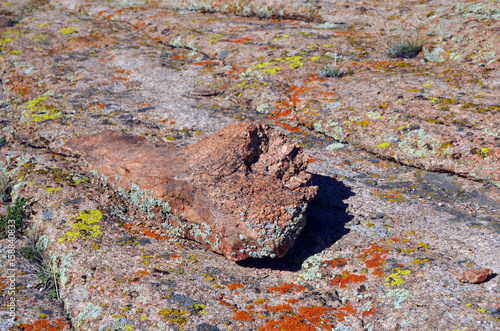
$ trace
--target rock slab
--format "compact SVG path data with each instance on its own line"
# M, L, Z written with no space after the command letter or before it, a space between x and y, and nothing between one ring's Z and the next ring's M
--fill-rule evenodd
M311 185L311 175L305 172L310 157L304 154L300 145L290 141L282 134L266 125L245 123L231 123L222 130L195 143L181 148L151 143L142 137L127 135L114 131L106 131L93 135L76 137L65 145L69 150L82 156L91 170L97 171L98 175L114 186L133 203L159 220L172 233L181 237L195 240L204 246L235 261L253 257L283 257L292 246L306 223L305 212L308 202L316 195L317 187Z
M493 270L489 268L482 268L484 269L468 270L463 272L459 278L460 281L464 283L479 284L484 282L488 280L493 273Z

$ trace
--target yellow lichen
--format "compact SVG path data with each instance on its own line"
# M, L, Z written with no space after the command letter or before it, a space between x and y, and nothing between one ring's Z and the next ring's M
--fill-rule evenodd
M379 148L383 148L387 147L391 145L391 142L385 142L376 146Z
M59 30L60 33L65 34L70 34L76 32L77 32L77 31L76 27L70 27L66 28L63 28Z
M48 187L47 190L49 193L53 193L57 191L59 191L62 189L59 187L56 188L52 187Z
M168 309L162 308L157 314L161 316L166 320L171 323L181 326L187 323L188 319L191 315L186 309L182 310L168 308Z
M385 278L386 284L392 286L390 287L395 286L401 285L405 283L403 279L402 280L401 275L410 275L412 271L408 270L402 270L402 268L395 268L389 276Z
M274 67L276 68L263 69L262 71L263 73L267 73L271 75L275 75L278 71L282 70L281 67Z
M102 233L98 224L102 218L102 214L99 210L95 209L87 212L84 211L80 212L77 218L78 222L74 223L72 227L75 231L69 231L65 233L62 237L58 239L59 242L70 241L74 241L81 236L82 239L88 239L99 236Z
M40 122L52 119L61 116L61 112L57 108L53 107L51 108L46 105L46 102L51 93L46 93L38 97L27 102L26 111L26 117L31 118L28 123L32 121L36 122Z
M424 264L424 263L430 261L427 259L415 259L413 262L413 264L415 264L419 265Z

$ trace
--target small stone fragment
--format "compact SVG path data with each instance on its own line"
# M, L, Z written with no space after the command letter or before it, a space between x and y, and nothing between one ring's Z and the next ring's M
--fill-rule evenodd
M485 282L493 273L493 270L488 268L483 268L485 269L468 270L463 272L461 276L459 278L460 281L464 283L468 283L477 284Z
M236 261L252 257L281 257L286 254L305 225L305 209L317 192L317 187L311 185L311 175L305 172L310 157L304 154L300 145L291 141L284 135L266 125L247 123L231 123L222 130L193 144L179 149L169 146L159 146L141 137L125 135L120 132L106 131L93 135L76 137L66 145L67 149L82 156L91 170L96 170L99 176L128 196L131 202L158 220L171 233L181 237L195 240L207 248L224 255L229 259Z

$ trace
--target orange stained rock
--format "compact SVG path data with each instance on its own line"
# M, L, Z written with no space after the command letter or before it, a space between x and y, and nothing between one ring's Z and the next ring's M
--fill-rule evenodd
M243 37L233 41L231 41L229 42L236 43L240 43L245 44L250 42L254 40L254 38L247 37Z
M233 320L240 321L253 321L253 317L248 313L244 311L238 311L237 313L236 311L234 318L233 316Z
M278 111L277 110L274 116L277 118L284 117L285 117L291 114L291 112L292 108L288 108L280 112Z
M347 284L352 283L356 283L364 281L368 278L364 275L349 274L349 272L344 272L341 276L337 276L331 281L332 285L339 285L340 283L340 288L345 288Z
M209 60L204 60L206 61L194 62L191 64L196 65L201 65L199 66L206 65L213 65L217 64L217 62Z
M128 223L124 225L125 230L130 231L128 232L136 233L140 231L136 230L132 230L132 227L135 225L131 224Z
M304 322L303 318L299 315L294 316L284 316L277 321L268 321L263 327L259 328L259 331L298 331L296 330L305 331L316 331L315 327L312 325Z
M100 18L101 17L103 13L107 12L107 10L102 10L104 11L99 11L96 16L98 18Z
M166 237L158 235L152 232L148 229L147 229L143 231L143 235L159 240L168 240L169 238L170 237Z
M279 286L269 288L269 292L279 292L280 295L282 295L294 289L299 292L302 291L303 291L307 289L305 287L300 285L296 285L292 283L285 283Z
M269 299L263 298L261 299L257 299L259 300L254 301L254 305L263 305L264 303L269 301Z
M335 258L331 260L326 260L322 262L325 264L331 265L329 266L331 267L342 266L346 264L347 262L345 258L344 258L338 257L340 258Z
M371 315L375 313L375 308L373 307L368 310L363 312L362 311L362 315L363 317Z
M23 324L19 325L20 328L25 330L26 331L52 331L63 330L65 326L68 326L69 324L62 321L62 318L56 318L58 319L50 320L38 320L31 324Z
M319 326L323 323L325 322L329 322L329 320L324 321L321 317L321 316L328 312L330 309L329 307L299 307L299 312L300 316L302 316L311 323L312 323Z
M139 22L137 22L134 26L134 27L137 31L139 29L147 23L141 21Z
M233 291L238 288L243 288L243 285L238 283L231 283L233 284L229 284L228 287L231 291Z
M283 127L289 131L292 132L300 132L300 129L297 127L293 127L290 125L289 124L277 121L275 121L276 124ZM284 112L277 114L276 113L276 117L286 116L290 114L290 112L289 111L287 115L283 115L284 113Z
M148 271L138 271L133 274L136 276L146 276L150 274Z
M349 314L352 315L353 315L357 313L357 309L354 309L350 303L349 303L344 307L339 308L339 310L344 311Z
M373 253L372 255L372 259L368 260L365 261L365 265L369 268L374 268L378 267L386 261L382 258L380 253Z
M218 300L219 304L230 307L235 308L231 304L223 300L224 296L224 294L220 293L219 296Z
M384 270L383 272L382 268L378 267L379 268L375 268L372 273L373 275L380 276L380 277L384 276Z
M272 306L264 306L264 308L271 312L276 313L291 313L293 312L293 308L289 305L285 304L280 304L282 305Z
M349 302L345 307L343 307L339 308L340 312L336 313L336 315L338 319L339 322L343 322L344 321L346 316L350 315L354 315L357 313L357 309L354 309Z

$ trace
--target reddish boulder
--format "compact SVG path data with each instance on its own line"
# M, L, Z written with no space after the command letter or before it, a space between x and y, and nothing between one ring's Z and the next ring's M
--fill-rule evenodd
M247 123L232 123L219 132L205 138L194 144L180 148L152 143L141 137L126 135L119 132L106 131L93 135L76 137L66 144L68 149L82 156L90 169L97 171L99 175L113 185L133 203L151 215L160 219L168 230L178 236L195 240L204 246L233 260L241 260L251 257L281 257L285 255L305 225L305 212L308 202L316 195L317 188L310 183L310 175L305 172L309 157L302 152L301 146L288 140L284 135L266 125Z
M493 273L493 270L488 268L483 268L485 269L468 270L463 272L459 278L460 282L468 283L477 284L485 282Z

